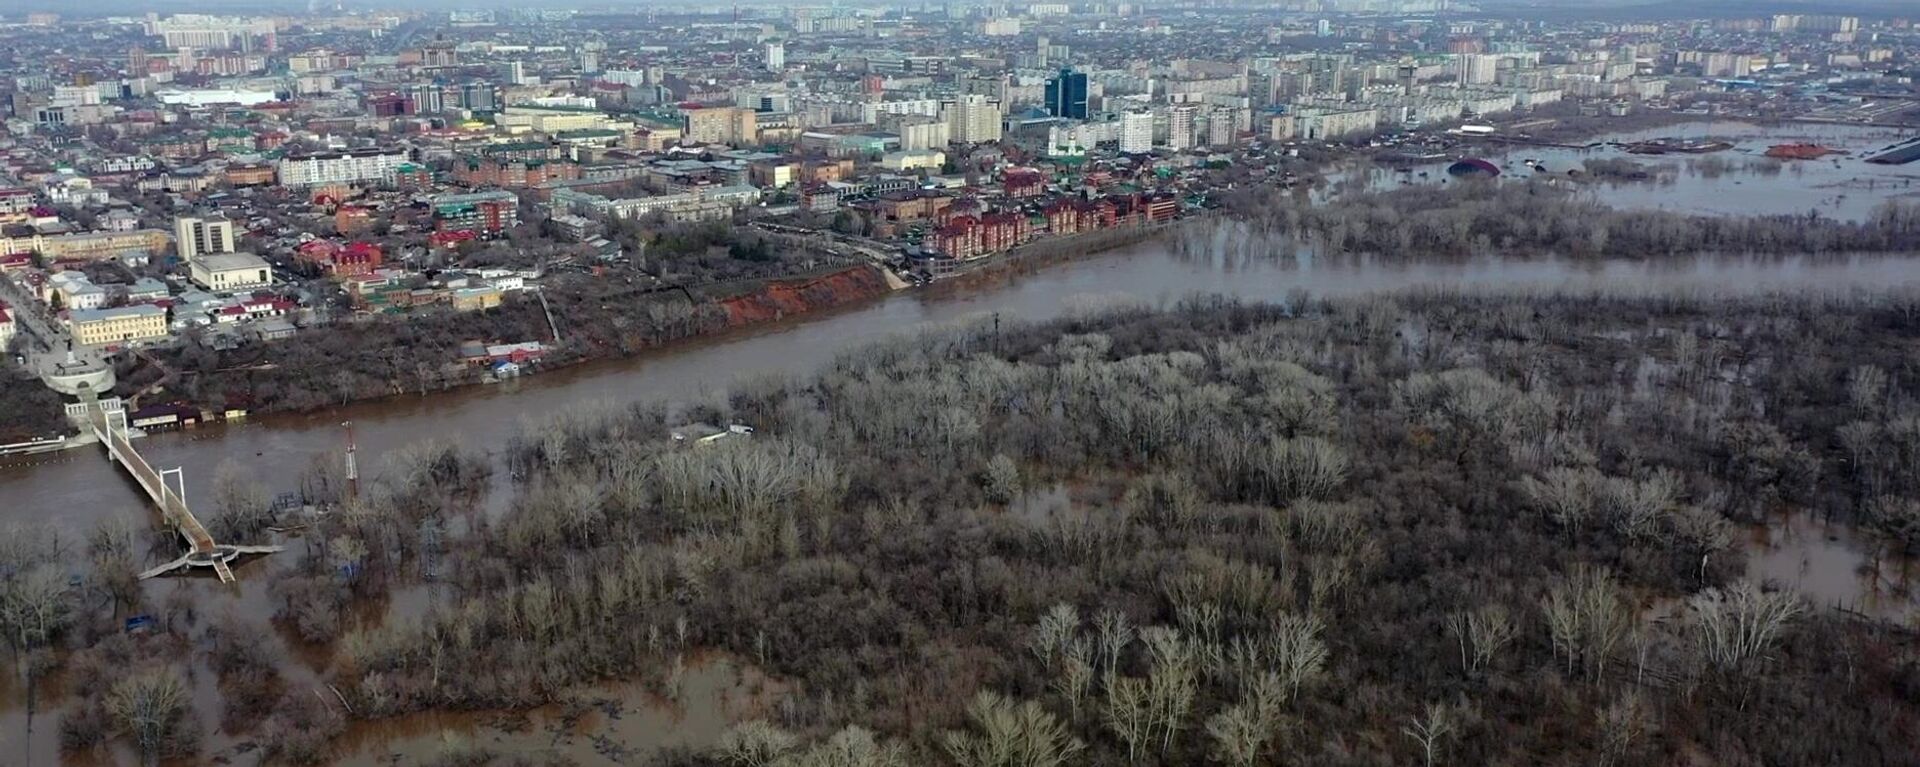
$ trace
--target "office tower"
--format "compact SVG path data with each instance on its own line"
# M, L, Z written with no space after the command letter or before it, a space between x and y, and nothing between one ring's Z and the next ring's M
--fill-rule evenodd
M1088 114L1088 75L1063 68L1056 77L1048 80L1045 87L1046 108L1055 117L1085 120Z
M764 47L764 65L768 72L785 72L785 66L784 43L776 41L766 43Z
M183 262L191 262L202 256L236 252L233 223L223 218L178 217L175 223L176 252Z

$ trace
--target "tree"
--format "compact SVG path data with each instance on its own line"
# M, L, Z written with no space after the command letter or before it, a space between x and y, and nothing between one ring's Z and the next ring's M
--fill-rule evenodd
M1504 605L1492 604L1471 611L1457 612L1449 615L1446 621L1447 630L1453 634L1459 646L1463 668L1470 674L1475 673L1490 663L1494 655L1512 641L1518 632L1515 625Z
M108 693L107 708L117 725L133 739L145 764L157 764L161 757L183 753L197 743L198 733L191 718L189 703L189 688L171 669L155 669L138 673L115 683Z
M986 465L984 486L988 500L1000 504L1009 504L1021 495L1021 482L1019 468L1015 461L1004 454L995 454Z
M1726 588L1709 588L1688 601L1692 619L1694 646L1710 668L1735 675L1751 672L1755 665L1763 661L1780 636L1805 610L1805 604L1797 597L1787 592L1763 592L1745 581Z
M941 745L959 767L1057 767L1068 763L1085 748L1084 743L1071 735L1069 729L1033 701L1016 702L988 690L976 694L967 711L972 731L951 731L945 734Z
M1402 732L1417 743L1421 747L1426 767L1434 767L1437 753L1446 740L1450 739L1454 733L1454 713L1443 703L1429 703L1426 708L1424 715L1413 717Z
M1141 679L1130 677L1118 677L1109 679L1107 686L1106 724L1128 748L1128 758L1130 762L1137 762L1141 753L1150 741L1154 717L1147 682Z
M723 733L715 750L716 755L725 763L742 767L771 767L798 743L797 737L763 720L752 720L734 725Z
M1580 668L1589 679L1599 679L1610 656L1628 635L1637 620L1637 614L1627 600L1623 591L1607 570L1580 564L1552 587L1542 604L1548 623L1556 653L1566 659L1569 674Z

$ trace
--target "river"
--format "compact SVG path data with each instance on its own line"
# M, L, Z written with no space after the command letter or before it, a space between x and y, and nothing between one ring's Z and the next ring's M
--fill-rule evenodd
M1798 259L1695 258L1657 264L1620 261L1589 263L1541 260L1483 259L1451 264L1324 263L1307 258L1199 259L1175 255L1163 242L1150 242L1009 277L988 286L904 290L867 304L731 333L627 359L590 363L500 384L355 404L317 414L259 416L246 422L152 435L137 443L156 468L185 467L189 502L209 484L222 461L234 461L274 492L294 490L298 476L315 454L344 446L344 420L354 422L364 478L377 477L388 450L431 437L473 446L500 446L526 420L583 403L688 398L723 389L732 381L766 374L806 374L840 351L892 334L995 312L1010 321L1051 319L1095 301L1126 300L1163 304L1197 293L1228 295L1255 301L1285 301L1290 294L1343 295L1425 288L1469 290L1606 292L1848 290L1920 285L1920 258ZM0 525L51 523L76 533L113 515L146 519L145 500L97 449L78 449L41 457L36 464L0 468Z

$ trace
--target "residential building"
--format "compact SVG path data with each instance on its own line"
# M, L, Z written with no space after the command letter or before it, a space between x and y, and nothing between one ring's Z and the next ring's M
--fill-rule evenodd
M400 166L409 161L409 151L404 148L368 148L301 155L290 155L280 160L277 167L280 183L285 186L304 188L331 185L351 185L383 182L392 178Z
M691 144L758 144L758 123L754 110L724 106L687 109L682 112L682 136L684 141Z
M1154 116L1150 111L1137 110L1123 113L1120 120L1119 152L1132 154L1144 154L1152 152Z
M433 198L432 205L437 231L471 231L485 235L499 234L519 223L517 195L506 191L490 191L465 194L439 195Z
M1198 139L1198 118L1200 106L1182 103L1169 109L1168 141L1166 146L1176 151L1186 150L1196 146Z
M992 143L1000 141L1002 134L1001 112L999 103L984 96L971 94L960 96L946 109L952 142L961 144Z

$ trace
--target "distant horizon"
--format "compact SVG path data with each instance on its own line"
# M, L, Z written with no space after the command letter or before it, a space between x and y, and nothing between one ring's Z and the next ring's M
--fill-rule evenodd
M1561 17L1594 15L1645 18L1715 18L1770 15L1779 13L1816 12L1896 18L1909 15L1920 19L1920 6L1908 0L1783 0L1757 5L1740 0L1708 0L1696 3L1653 2L1649 0L1484 0L1460 3L1468 8L1453 12L1464 15L1502 15L1532 13ZM85 3L53 6L43 3L0 0L0 15L11 24L32 13L57 13L63 18L102 18L156 13L171 14L216 14L309 15L305 0L270 2L257 0L136 0L94 10ZM565 0L420 0L398 5L347 1L345 10L355 12L409 11L504 10L529 7L587 11L652 6L698 13L698 9L650 0L596 0L592 2L569 2ZM827 5L917 7L915 2L890 3L879 0L825 0L788 3L777 0L740 0L724 6L776 6L813 7ZM1252 8L1253 3L1218 6L1237 9ZM1314 15L1341 16L1346 12L1328 12ZM1175 8L1148 3L1147 7Z

